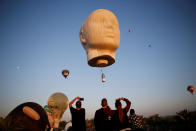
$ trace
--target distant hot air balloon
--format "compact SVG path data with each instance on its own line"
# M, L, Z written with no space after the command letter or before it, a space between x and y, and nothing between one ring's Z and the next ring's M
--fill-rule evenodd
M189 85L187 88L187 92L188 90L192 95L194 92L194 86L193 85Z
M57 128L58 128L60 120L63 114L67 108L68 106L69 101L68 100L67 96L65 94L58 92L59 93L55 93L50 96L48 100L48 106L51 112L55 122L54 127Z
M151 44L149 44L148 47L151 47Z
M128 31L129 32L131 32L130 28Z
M63 69L62 74L66 79L69 74L69 70L64 70Z

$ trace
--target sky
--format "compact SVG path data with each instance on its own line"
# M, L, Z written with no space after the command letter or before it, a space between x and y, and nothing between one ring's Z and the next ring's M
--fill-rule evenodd
M35 102L43 106L47 104L48 99L53 93L60 92L65 94L70 101L78 96L85 98L81 105L86 109L86 119L92 119L96 110L101 108L101 98L107 98L109 106L114 109L115 98L123 97L128 98L131 102L131 108L134 108L137 114L147 117L156 114L161 116L174 115L178 112L185 109L192 110L196 110L196 95L187 91L187 86L192 85L196 87L196 4L195 0L100 0L24 0L1 0L0 3L0 101L0 116L5 116L18 105L27 102ZM102 69L106 78L106 82L102 84L100 68L92 67L87 64L87 56L85 51L80 42L79 33L81 26L88 16L96 9L107 9L113 12L118 19L120 31L120 45L116 52L116 62L110 66L106 67ZM69 121L71 117L69 108L67 108L61 120ZM71 72L67 79L64 78L61 73L63 69L67 69Z

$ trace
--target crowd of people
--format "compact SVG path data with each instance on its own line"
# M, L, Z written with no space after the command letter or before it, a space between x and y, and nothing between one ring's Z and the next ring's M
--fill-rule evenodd
M0 131L47 131L54 131L59 130L54 127L55 122L52 116L52 113L47 105L43 107L36 103L32 102L28 102L22 104L18 106L12 111L11 111L5 119L1 119L0 124ZM101 101L101 108L97 110L96 111L94 117L94 126L96 131L130 131L128 130L138 131L143 130L142 121L143 117L136 115L134 109L130 109L131 103L127 98L125 98L121 97L121 98L116 99L115 104L116 109L112 109L108 106L107 99L105 98L104 97ZM74 98L69 104L69 108L71 113L72 121L71 119L72 124L71 128L67 129L67 131L87 131L88 127L86 127L85 114L85 110L82 106L82 102L84 99L78 96L78 97ZM126 105L123 109L121 102L121 101L125 101ZM129 116L127 115L130 110L130 114ZM75 107L73 107L73 103L75 103Z
M130 110L130 115L128 116L127 114L130 108L131 104L131 102L127 99L122 97L117 99L116 98L115 105L116 108L117 109L113 110L108 106L107 99L105 98L102 99L101 104L102 107L95 112L94 120L95 130L98 131L127 131L132 130L137 131L144 130L142 126L142 117L135 114L134 108ZM82 108L81 98L79 97L75 97L69 104L70 110L72 118L72 131L86 131L85 118L85 110L86 109ZM126 105L123 109L121 102L122 101L126 102ZM71 105L77 100L76 104L76 108L75 108Z

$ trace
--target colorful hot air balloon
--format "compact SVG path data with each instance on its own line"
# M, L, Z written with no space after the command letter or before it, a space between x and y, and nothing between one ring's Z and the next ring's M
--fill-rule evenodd
M63 69L62 74L66 79L69 74L69 70L64 70Z
M194 86L193 85L189 85L187 88L187 92L188 90L192 95L194 92Z
M48 106L51 112L55 122L54 127L57 128L58 128L60 120L63 114L67 108L69 103L67 96L65 94L58 92L59 93L55 93L50 96L48 100Z

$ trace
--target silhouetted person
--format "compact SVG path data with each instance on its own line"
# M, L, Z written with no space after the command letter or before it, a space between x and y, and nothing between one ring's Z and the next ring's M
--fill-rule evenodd
M135 131L137 130L138 131L143 131L142 118L143 120L142 116L139 116L135 114L135 110L134 109L130 109L129 122L131 125L131 129Z
M72 131L86 131L85 116L85 109L83 108L81 108L81 101L80 97L77 97L73 99L69 104L71 114L72 118ZM76 108L73 108L72 105L77 99L78 101L76 103Z
M102 108L98 109L95 113L94 122L96 131L112 131L112 124L110 118L111 118L107 113L106 115L105 109L106 111L108 107L109 108L107 103L107 99L105 98L103 98L101 102Z
M130 126L128 120L127 112L129 111L131 104L131 103L128 99L124 98L118 98L117 100L116 98L115 104L116 110L110 110L108 107L105 111L108 115L112 117L112 126L114 131L118 131L123 129L126 130L130 130ZM122 108L121 100L125 101L126 103L126 107L124 108Z

